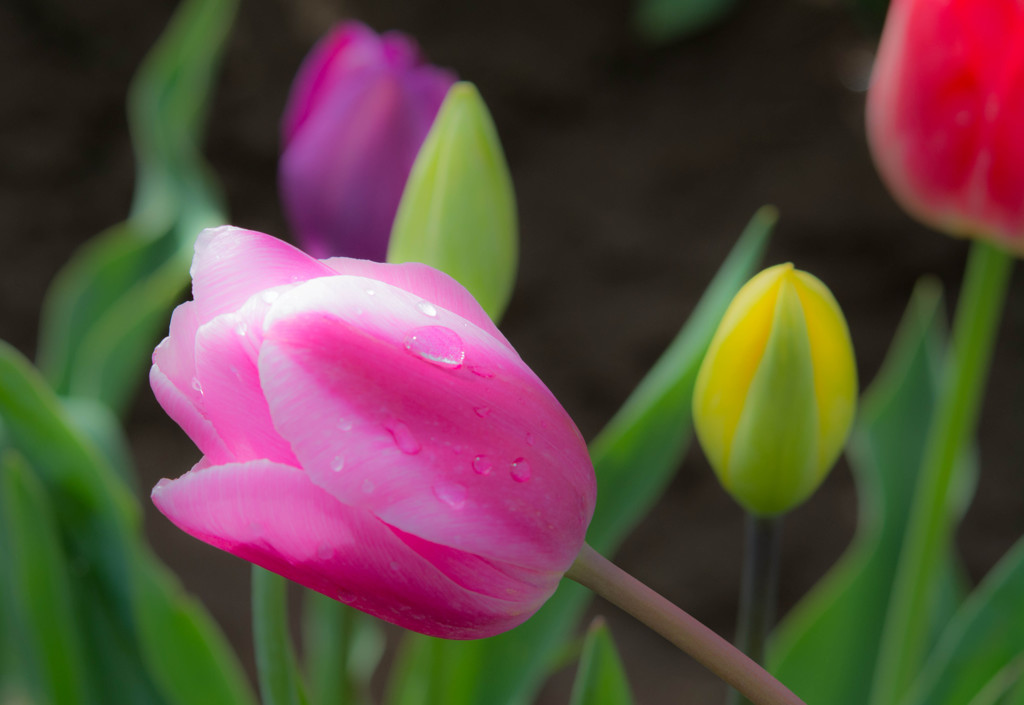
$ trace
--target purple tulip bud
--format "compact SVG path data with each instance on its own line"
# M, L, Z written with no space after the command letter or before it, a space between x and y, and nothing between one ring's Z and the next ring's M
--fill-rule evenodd
M423 63L414 40L395 31L379 36L361 23L347 22L336 27L312 51L302 65L291 90L282 123L283 152L279 168L279 182L284 209L298 240L310 254L320 257L340 255L383 262L395 213L411 166L447 92L456 79L451 72Z

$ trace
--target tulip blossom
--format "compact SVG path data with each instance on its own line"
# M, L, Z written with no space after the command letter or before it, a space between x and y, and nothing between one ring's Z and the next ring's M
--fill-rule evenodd
M714 335L696 378L693 402L695 428L702 447L724 488L750 512L763 516L777 515L801 503L816 489L836 461L851 428L857 397L856 365L845 319L832 294L820 280L785 263L765 270L750 280L735 296Z
M1018 0L894 0L891 5L876 60L867 103L867 128L872 153L883 178L899 202L917 218L947 233L987 238L1019 253L1024 252L1024 21L1024 5Z
M348 22L338 26L318 44L304 62L291 89L282 124L283 151L279 167L279 184L284 208L297 238L308 252L319 257L337 255L384 261L389 235L406 180L421 145L455 76L451 73L424 63L413 40L397 32L378 35L358 22Z
M193 469L176 480L162 480L151 493L155 505L181 529L206 542L392 623L436 637L473 638L498 634L524 621L548 598L580 550L595 503L595 479L585 443L568 415L466 291L448 276L422 264L385 264L342 258L318 260L268 235L224 226L199 234L192 267L193 299L174 310L169 335L154 351L151 383L159 402L204 453Z

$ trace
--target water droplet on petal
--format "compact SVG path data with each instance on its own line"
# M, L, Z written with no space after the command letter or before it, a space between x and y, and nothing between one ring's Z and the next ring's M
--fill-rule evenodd
M475 407L474 411L479 418L484 418L488 416L491 412L490 408L485 406Z
M335 456L330 465L331 469L335 472L341 472L344 467L344 458L339 455Z
M242 336L246 335L247 331L248 331L248 327L245 321L241 321L235 325L235 331L238 335Z
M333 557L334 553L333 547L326 543L320 543L317 548L317 557L322 560L326 560Z
M422 447L406 424L400 421L391 421L384 424L385 429L391 434L396 445L402 452L409 455L413 455L420 452Z
M397 571L401 568L400 567L399 563L396 561L391 561L389 564L389 568L393 571Z
M201 395L205 394L204 393L203 387L198 377L193 376L191 384L192 388L196 391Z
M337 600L346 604L350 604L355 601L356 597L353 593L346 591L339 591L337 595Z
M518 482L525 482L529 480L531 476L531 469L529 463L523 458L517 458L511 465L510 473L512 478Z
M528 445L532 447L535 443L535 440L533 434L528 432L525 439L527 444Z
M475 456L472 462L473 469L477 474L484 475L489 474L494 464L485 455Z
M483 367L472 365L474 366L469 366L469 370L474 374L483 378L488 379L492 378L495 376L494 372Z
M374 296L375 294L375 290L371 288L365 289L365 293L369 296Z
M438 485L433 488L433 492L437 498L449 506L454 509L460 509L464 507L466 501L467 491L464 485L454 484L444 484Z
M417 309L425 315L432 318L436 318L438 316L438 312L435 306L429 302L421 299L416 305Z
M426 326L414 329L404 340L404 346L408 351L429 362L445 369L458 369L462 364L465 357L465 351L462 339L453 331L442 326Z
M342 431L350 431L353 427L353 420L346 418L341 418L337 424L337 428Z
M362 491L367 494L371 494L375 490L375 486L373 482L369 479L365 479L361 486Z
M266 291L262 292L261 297L265 303L270 304L277 300L280 296L279 292L271 290Z

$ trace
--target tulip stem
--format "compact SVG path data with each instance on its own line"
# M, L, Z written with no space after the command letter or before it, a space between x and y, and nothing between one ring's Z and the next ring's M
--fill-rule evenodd
M585 544L566 575L627 612L677 646L740 692L756 705L804 705L802 701L761 667L731 644L691 616L613 564L588 545Z
M985 242L977 241L972 244L959 300L935 409L929 430L880 645L878 662L871 700L875 705L887 705L900 699L926 656L938 581L937 576L950 545L955 520L951 514L949 492L956 467L975 436L983 393L1014 260L1008 254Z
M261 700L266 705L308 705L292 644L288 624L287 579L253 564L252 571L252 602L254 647Z
M746 535L744 564L740 598L736 645L755 662L760 664L764 662L765 643L775 618L779 576L779 556L781 540L781 517L763 517L746 513ZM748 703L736 690L731 688L726 700L729 705Z

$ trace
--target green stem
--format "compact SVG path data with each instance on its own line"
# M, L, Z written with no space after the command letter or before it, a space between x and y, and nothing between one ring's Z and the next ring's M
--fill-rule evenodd
M948 495L957 462L975 435L982 398L1013 262L1009 255L989 244L978 241L972 245L954 323L952 337L936 408L929 431L881 642L871 703L875 705L892 705L904 694L927 654L930 610L935 598L936 574L952 536Z
M761 517L748 513L746 517L746 531L745 554L738 620L737 647L758 664L764 663L765 642L774 622L777 601L779 572L779 554L781 539L781 517ZM750 702L741 697L737 691L731 689L726 700L731 705Z
M805 705L802 701L742 652L694 618L607 560L585 543L576 560L566 575L627 612L680 648L740 692L757 705Z
M288 626L287 581L280 576L253 564L252 573L252 602L254 647L261 700L264 705L307 705Z

